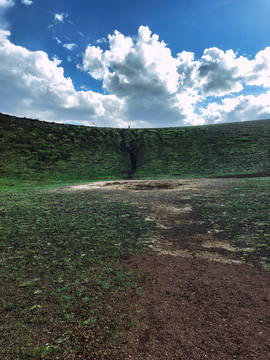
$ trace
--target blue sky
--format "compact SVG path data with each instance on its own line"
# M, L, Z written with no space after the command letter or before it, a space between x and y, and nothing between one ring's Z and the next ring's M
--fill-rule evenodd
M160 127L205 124L270 118L270 0L147 0L141 1L99 0L0 0L0 112L58 122L104 126Z

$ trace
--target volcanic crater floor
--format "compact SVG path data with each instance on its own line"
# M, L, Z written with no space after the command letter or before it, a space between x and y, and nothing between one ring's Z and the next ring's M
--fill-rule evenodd
M64 191L92 191L100 193L111 201L121 201L135 204L145 216L145 219L156 227L155 235L145 243L146 250L141 254L134 255L122 262L122 266L129 271L138 271L144 274L142 288L126 294L126 300L118 311L122 320L121 337L122 341L112 355L111 359L181 359L185 360L208 359L248 359L265 360L270 358L270 272L255 266L251 267L245 264L242 252L231 240L223 239L207 231L204 223L193 211L190 199L195 195L202 195L206 198L210 194L237 184L241 179L180 179L178 180L136 180L99 182L65 188ZM133 324L132 329L126 326L128 321Z

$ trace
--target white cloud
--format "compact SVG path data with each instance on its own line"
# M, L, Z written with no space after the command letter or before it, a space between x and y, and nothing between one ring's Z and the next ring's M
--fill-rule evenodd
M63 13L59 14L55 13L57 14L54 14L54 19L55 21L63 23L65 18L69 17L68 16L68 15L67 13Z
M63 47L70 51L74 50L77 46L75 43L70 43L68 44L63 44Z
M122 109L122 101L118 99L113 95L104 95L89 91L76 91L70 78L65 78L63 68L59 66L60 60L56 59L50 60L45 52L39 51L32 52L23 47L17 46L13 44L8 40L9 32L0 30L0 81L1 85L0 94L0 111L21 116L38 117L45 120L58 121L69 121L73 120L86 121L96 121L97 125L105 116L112 126L117 126L117 113Z
M226 99L223 107L216 104L204 111L198 111L199 101L209 101L213 96L217 99L239 93L249 85L254 85L270 88L270 47L260 51L253 60L237 54L232 50L223 51L217 48L206 49L200 59L195 59L194 53L183 51L173 58L169 48L156 34L152 34L148 27L141 26L136 37L125 36L117 31L108 36L109 50L103 51L100 46L89 45L84 53L83 64L83 70L89 73L94 78L102 81L103 87L108 93L113 94L125 101L125 117L135 122L141 122L148 126L161 124L166 125L166 120L171 126L185 123L194 124L203 123L213 118L217 115L214 109L219 109L226 118ZM255 109L253 99L242 96L235 99L235 103L243 104L245 98L250 105L250 109ZM262 102L258 116L263 116L268 113L266 109L266 104ZM252 115L252 110L245 112L236 111L235 116ZM232 100L228 98L228 104ZM255 107L259 112L259 106Z
M0 0L0 8L2 7L4 8L9 7L14 5L14 1L12 0Z
M3 41L7 39L11 34L9 30L1 29L0 27L0 41Z
M199 66L199 61L195 61L194 59L195 57L194 53L189 52L185 51L183 51L177 55L177 70L180 77L179 78L179 90L183 89L184 92L186 88L187 89L198 88L199 86L199 81L197 77L197 70Z
M27 6L34 4L33 3L33 1L31 0L21 0L21 3Z
M266 88L270 88L270 47L266 47L265 49L257 53L254 60L251 61L252 65L251 69L245 75L245 81L247 85L251 85L262 86Z
M89 45L83 55L83 62L80 68L95 79L102 82L104 94L96 93L85 88L80 91L76 91L70 78L66 78L59 59L50 60L46 52L32 52L22 47L16 46L8 40L9 32L0 29L0 107L1 111L17 115L36 117L46 120L65 121L95 122L96 125L142 127L191 125L218 122L270 118L270 47L265 48L252 58L240 56L232 50L223 51L217 48L206 49L201 58L196 59L194 53L183 51L173 56L169 47L145 26L140 26L137 36L125 36L117 31L108 36L107 50L101 49L104 41L100 41L100 46ZM249 95L244 97L244 91L250 86L260 86L259 96ZM61 22L69 15L62 13L55 17L55 21ZM62 44L66 49L72 51L77 45L73 43ZM60 45L61 41L54 35L54 38ZM67 56L67 61L72 61L71 56Z
M171 55L171 51L163 41L159 41L158 35L152 34L148 27L141 26L135 39L127 36L127 37L117 31L112 35L108 36L110 50L104 51L98 46L89 45L85 51L83 63L83 69L88 72L91 76L98 80L102 80L104 89L110 93L125 101L125 115L131 123L138 123L142 122L147 126L160 125L164 120L176 125L182 122L192 118L193 114L190 105L196 96L196 92L185 89L185 98L190 101L182 101L183 93L180 97L179 85L181 77L178 71L179 61Z
M270 118L270 90L266 94L262 94L257 96L251 95L245 96L241 95L237 97L233 98L226 98L221 101L221 104L215 103L211 103L205 108L201 109L202 115L207 118L209 123L228 122L238 121L253 120L263 119Z
M270 87L270 48L268 47L257 54L253 60L249 60L247 57L241 56L237 57L237 53L232 50L228 50L225 52L217 48L206 49L200 61L200 64L198 68L198 78L200 81L200 87L201 91L204 96L212 95L217 96L223 96L232 93L237 93L242 91L245 85L258 85L266 87Z
M239 92L243 89L242 80L239 69L239 59L237 59L235 54L231 49L225 52L217 48L211 48L205 50L200 62L200 65L198 69L198 77L200 80L200 88L203 95L207 95L222 96L232 92ZM248 59L244 65L248 65Z

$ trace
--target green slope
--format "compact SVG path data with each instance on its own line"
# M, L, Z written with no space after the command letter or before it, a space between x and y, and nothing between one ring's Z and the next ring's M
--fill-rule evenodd
M161 177L168 176L172 177L191 176L211 176L267 172L270 170L270 120L256 121L203 126L161 129L134 130L132 135L136 138L137 154L137 166L136 177L141 178L150 176L157 177Z
M223 176L235 174L270 173L270 120L202 126L155 129L119 129L90 127L56 124L16 117L0 114L0 165L1 185L8 184L42 182L47 183L103 180L107 179L142 178L155 178L201 176Z
M129 166L129 156L120 146L121 138L118 130L104 128L100 128L66 125L42 122L37 120L22 119L0 114L0 173L2 180L2 184L12 181L16 183L17 181L30 182L37 181L42 182L85 181L118 178L124 177Z

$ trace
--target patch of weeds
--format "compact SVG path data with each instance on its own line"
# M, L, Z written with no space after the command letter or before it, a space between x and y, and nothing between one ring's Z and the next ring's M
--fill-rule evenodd
M264 268L268 268L270 261L270 214L269 210L270 196L270 178L260 178L256 179L248 179L242 180L231 186L227 189L210 195L206 198L201 196L192 198L192 201L194 209L207 225L208 229L214 233L217 237L229 239L240 249L242 249L246 261L254 263L261 262Z
M34 313L38 313L40 311L41 307L41 305L37 304L33 305L30 309L30 311L32 311Z
M44 317L34 317L30 319L30 323L35 324L39 324L41 325L46 323L46 318Z
M132 319L130 322L130 327L131 329L139 323L140 322L136 319Z
M64 321L68 324L72 324L74 320L74 314L64 313L63 316L63 321Z
M73 297L66 295L61 295L60 299L59 297L59 302L62 303L66 304L73 301Z
M130 272L125 272L120 269L110 269L110 268L101 272L100 275L99 280L98 278L97 283L101 288L103 290L108 290L112 287L117 291L121 291L122 289L126 289L135 287L136 285L135 279L133 274Z
M70 335L69 337L68 333L66 333L61 336L63 337L60 337L54 340L55 343L57 344L61 344L66 342L70 339Z
M34 291L34 295L40 295L44 292L43 291L39 289Z
M53 356L59 354L61 350L60 346L58 346L48 345L48 346L41 347L43 346L38 346L33 349L23 348L24 347L21 348L19 353L20 359L39 358L44 358Z
M148 331L149 327L148 325L144 325L142 328L142 330L146 331L147 329Z
M19 284L19 287L24 288L24 287L35 286L38 281L39 283L40 279L41 278L36 278L29 280L21 284Z
M135 207L127 204L105 201L102 197L89 193L64 193L32 191L2 193L0 207L5 210L0 225L0 234L4 251L0 255L1 269L0 273L1 281L0 299L3 313L1 327L5 328L5 334L0 352L0 356L4 354L2 348L9 352L15 359L18 353L20 358L53 358L60 352L62 357L72 356L76 359L76 354L86 351L86 359L95 356L95 351L102 353L118 334L118 316L113 309L128 290L136 286L136 274L124 271L118 264L119 260L141 250L141 242L150 234L149 225ZM40 346L40 339L53 339L52 325L65 331L69 331L72 335L68 341L46 346ZM86 350L84 339L88 333L95 345Z
M270 270L270 262L266 260L265 260L261 261L261 263L262 267L266 270Z
M16 309L16 305L13 303L11 302L3 306L3 309L8 312L12 311L12 310Z
M83 327L84 326L91 327L97 322L97 317L91 317L86 320L82 322Z

